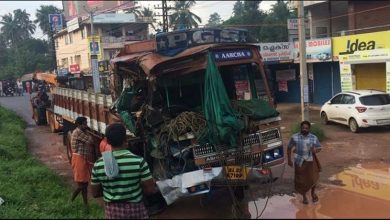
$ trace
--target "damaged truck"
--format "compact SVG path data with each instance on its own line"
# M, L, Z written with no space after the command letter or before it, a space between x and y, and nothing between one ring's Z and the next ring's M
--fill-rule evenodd
M285 166L282 137L280 127L281 118L274 107L274 101L271 95L261 56L256 46L251 44L247 31L240 29L203 28L177 31L165 33L157 33L155 39L127 44L110 62L109 83L111 94L97 94L75 89L57 87L53 93L54 113L61 118L65 137L70 137L70 133L75 126L74 121L79 115L88 118L89 131L96 139L97 146L103 136L106 126L113 122L122 122L127 128L129 149L136 154L143 156L148 162L165 201L168 205L181 196L195 195L208 192L211 185L229 186L233 185L245 187L250 179L275 178L280 176ZM69 139L65 139L70 158L71 152Z

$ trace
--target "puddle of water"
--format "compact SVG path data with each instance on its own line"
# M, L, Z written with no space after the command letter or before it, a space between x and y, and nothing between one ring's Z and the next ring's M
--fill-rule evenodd
M295 214L298 210L298 208L291 204L293 199L294 201L295 197L290 196L286 195L284 196L273 196L269 198L267 206L260 218L260 215L266 203L266 199L260 199L255 202L252 202L254 201L248 203L248 208L251 215L251 219L262 218L268 219L273 218L280 218L284 219L289 218L295 218Z
M269 199L268 204L263 214L260 218L354 218L386 218L390 217L390 165L383 163L368 163L366 164L359 164L355 167L351 167L336 175L331 179L341 183L339 187L327 186L317 192L319 198L319 202L315 204L310 202L309 205L303 205L301 196L274 196ZM258 199L256 203L258 210L257 212L253 201L248 203L248 208L252 218L256 218L256 215L260 215L266 201L265 199ZM308 192L309 201L311 199Z

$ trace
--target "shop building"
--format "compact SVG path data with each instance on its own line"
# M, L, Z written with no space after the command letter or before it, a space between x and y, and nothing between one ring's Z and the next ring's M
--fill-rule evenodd
M390 31L385 31L381 32L377 32L337 37L333 38L333 59L339 62L341 74L340 78L342 91L345 91L359 89L372 89L390 92L389 74L390 64Z

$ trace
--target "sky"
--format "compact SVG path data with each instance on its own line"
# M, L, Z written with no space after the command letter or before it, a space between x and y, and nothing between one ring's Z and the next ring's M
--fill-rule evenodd
M232 14L233 6L236 1L196 1L197 3L192 9L194 13L201 17L202 21L202 25L206 24L208 20L210 14L217 12L221 16L222 20L227 20ZM40 8L40 5L53 5L61 9L62 9L62 1L0 1L0 15L3 15L7 13L12 12L16 9L25 9L27 13L31 15L30 19L35 21L35 14L37 9ZM140 6L147 7L154 9L154 5L161 5L161 1L138 1ZM264 12L270 9L271 5L275 3L275 1L262 1L260 7ZM37 27L36 31L32 37L39 38L47 38L43 34L39 27ZM154 10L160 14L161 14L161 10Z

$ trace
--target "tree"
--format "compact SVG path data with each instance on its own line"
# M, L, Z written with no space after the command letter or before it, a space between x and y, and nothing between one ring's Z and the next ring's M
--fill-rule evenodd
M207 26L216 26L220 25L222 21L220 16L219 14L215 12L216 13L211 14L209 17L208 23Z
M265 20L264 21L265 26L261 30L260 34L261 36L262 42L277 42L288 41L287 20L291 18L295 17L294 12L288 7L288 3L281 1L277 1L272 7Z
M140 11L140 15L138 16L145 18L151 18L152 23L151 24L152 27L155 31L156 29L154 25L155 21L156 23L155 15L154 11L147 7L145 7Z
M9 13L2 16L1 15L1 19L0 24L4 25L0 29L5 39L9 46L16 46L22 41L31 37L31 36L34 32L36 27L30 19L29 20L30 15L24 10L16 9L18 10L14 10L14 14Z
M16 9L18 10L14 10L14 19L16 19L16 23L19 25L20 29L20 34L22 35L23 39L27 39L31 37L31 36L35 31L36 27L30 19L30 14L27 13L26 10Z
M173 8L174 12L170 15L169 19L170 23L169 26L175 30L178 29L186 29L197 28L202 21L200 17L190 11L191 7L195 5L197 3L194 1L175 1L174 7Z
M0 79L7 79L16 78L21 76L27 73L33 72L37 70L47 71L48 70L52 70L54 66L54 57L48 54L49 47L49 43L46 41L38 39L28 38L30 39L23 40L18 47L5 48L5 54L0 54L1 55L5 56L5 59L1 59L2 62L0 66Z
M41 5L39 9L37 9L36 14L36 18L34 21L34 23L39 25L44 34L48 34L49 38L51 38L50 34L51 26L50 28L49 18L49 14L62 14L62 10L52 5Z
M233 8L233 15L227 20L223 23L223 25L231 27L243 28L248 29L250 36L254 37L258 42L260 39L260 35L261 27L257 25L262 23L266 15L262 12L259 8L261 1L236 1Z

